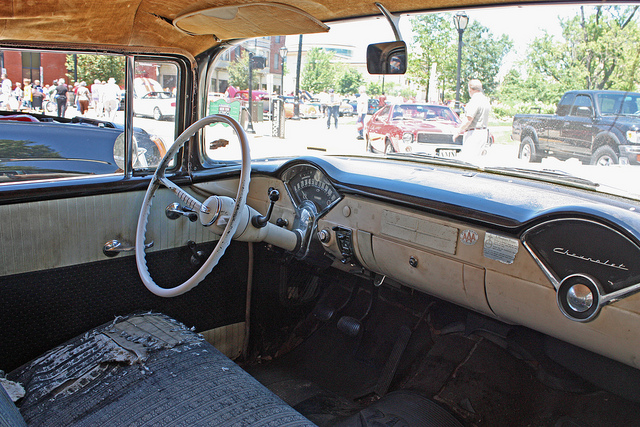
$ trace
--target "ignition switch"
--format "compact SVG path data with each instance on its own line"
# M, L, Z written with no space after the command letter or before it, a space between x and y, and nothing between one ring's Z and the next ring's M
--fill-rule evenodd
M337 243L342 256L341 262L345 264L356 264L353 254L352 230L339 227L332 228L335 231Z

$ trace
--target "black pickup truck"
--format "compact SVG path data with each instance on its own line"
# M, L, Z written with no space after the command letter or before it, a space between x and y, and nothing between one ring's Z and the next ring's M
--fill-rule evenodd
M520 142L518 157L533 162L540 162L544 156L552 156L560 159L577 158L584 163L595 165L628 164L640 165L640 93L603 90L566 91L557 107L556 114L518 114L513 117L512 139Z

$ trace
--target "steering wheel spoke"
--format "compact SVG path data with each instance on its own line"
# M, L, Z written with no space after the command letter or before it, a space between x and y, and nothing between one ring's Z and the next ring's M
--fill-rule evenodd
M208 214L208 208L195 198L175 184L166 177L159 178L159 182L163 184L167 188L174 192L179 199L190 209L198 213L202 212L203 206L205 210L204 212Z
M230 244L243 216L239 213L246 209L246 200L250 182L251 162L247 135L237 121L225 115L213 115L201 119L186 129L176 140L159 164L146 192L139 215L136 233L135 255L138 272L143 283L154 294L163 297L171 297L181 295L196 286L211 272ZM182 284L172 288L162 288L155 283L148 270L144 245L148 220L154 194L162 185L174 192L179 199L190 209L196 212L201 220L206 219L211 210L206 204L199 201L177 185L164 176L165 171L171 160L188 140L201 129L208 125L219 122L226 123L234 129L241 145L242 161L238 190L234 203L230 204L229 220L224 226L222 222L217 224L224 227L216 246L208 258L194 275Z

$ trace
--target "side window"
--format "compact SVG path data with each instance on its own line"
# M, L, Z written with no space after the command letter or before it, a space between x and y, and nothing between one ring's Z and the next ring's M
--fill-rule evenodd
M593 108L590 96L582 95L576 96L576 98L573 106L571 110L571 116L591 116L593 112Z
M558 105L557 110L557 115L560 116L565 116L569 114L572 105L575 98L575 94L573 94L569 93L564 96L563 97Z
M126 115L125 64L127 59L122 55L69 53L39 50L21 51L3 50L4 67L0 89L0 183L5 183L106 174L124 174L124 134ZM178 66L173 61L147 61L137 60L135 68L134 107L135 112L133 141L134 147L132 162L135 169L156 167L166 150L166 146L173 142L175 132L176 90L178 86ZM144 98L150 91L155 93L153 100Z
M176 131L176 117L178 94L178 68L175 62L140 59L135 62L133 109L134 143L134 169L139 168L155 167L165 154L167 149L174 142Z

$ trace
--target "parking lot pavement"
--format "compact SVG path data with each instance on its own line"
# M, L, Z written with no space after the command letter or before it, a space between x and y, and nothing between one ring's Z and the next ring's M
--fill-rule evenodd
M365 152L365 142L357 139L357 134L355 118L339 118L338 128L326 128L326 119L285 120L285 138L271 137L271 122L266 121L252 124L256 134L249 134L252 157L257 158L272 156L307 155L350 153L361 154Z

